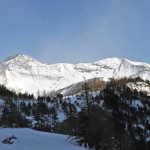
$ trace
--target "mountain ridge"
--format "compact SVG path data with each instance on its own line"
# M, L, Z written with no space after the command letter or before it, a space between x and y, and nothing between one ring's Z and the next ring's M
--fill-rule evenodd
M136 77L140 77L145 80L150 80L150 64L146 63L138 62L134 62L127 59L114 57L110 58L103 59L92 63L84 63L72 64L66 63L46 64L41 62L31 57L26 55L21 55L19 54L8 58L4 61L0 63L0 84L4 85L7 88L13 90L17 93L23 93L28 92L26 93L37 95L38 92L43 93L44 91L48 93L62 89L76 83L84 81L84 78L88 79L97 78L101 78L106 81L110 78Z

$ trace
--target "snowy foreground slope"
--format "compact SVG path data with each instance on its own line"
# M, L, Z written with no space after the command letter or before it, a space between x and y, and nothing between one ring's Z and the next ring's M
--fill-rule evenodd
M24 128L22 129L5 128L5 129L0 128L0 146L0 150L86 150L86 148L77 146L68 141L65 141L67 137L66 135L55 134L42 132ZM19 139L14 140L13 139L14 143L10 145L11 144L3 144L1 141L2 141L6 138L11 136L14 135Z
M92 63L66 64L68 63L49 64L44 64L28 56L24 55L17 55L9 58L4 61L5 62L0 63L0 84L4 84L8 88L17 92L28 93L36 95L39 91L42 95L45 90L45 92L56 91L67 87L73 84L83 81L85 76L86 79L98 78L102 78L103 80L107 80L110 78L131 77L135 77L139 76L143 79L150 80L150 64L143 63L139 62L133 62L126 59L112 58L105 59Z

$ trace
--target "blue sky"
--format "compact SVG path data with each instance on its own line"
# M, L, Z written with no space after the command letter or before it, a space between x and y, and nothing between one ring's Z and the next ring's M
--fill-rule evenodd
M8 56L16 54L27 54L43 62L50 63L66 62L70 63L87 62L92 62L109 57L117 57L126 58L135 61L139 61L150 62L150 0L75 0L0 0L0 61L2 61Z

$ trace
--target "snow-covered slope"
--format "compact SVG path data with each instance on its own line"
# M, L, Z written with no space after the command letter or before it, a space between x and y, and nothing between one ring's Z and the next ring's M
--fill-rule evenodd
M144 82L138 82L134 83L130 82L127 84L128 87L134 90L135 90L136 88L137 92L141 92L139 91L146 93L147 93L148 96L150 96L150 85L149 87L148 83Z
M6 129L0 128L0 149L3 150L84 150L87 148L77 146L68 141L66 141L67 137L66 135L55 134L51 133L47 133L31 130L33 129L24 129L26 128L21 129L5 128ZM1 141L12 136L13 135L19 139L12 140L13 142L13 144L3 144Z
M105 80L107 80L110 78L131 77L135 77L139 76L144 79L150 80L150 65L145 63L137 62L133 62L126 59L112 58L104 59L100 61L92 63L87 63L71 64L63 63L53 64L47 65L49 64L44 64L28 56L24 55L15 55L17 56L7 58L4 62L0 63L0 84L3 84L8 88L17 92L23 92L21 93L27 92L31 94L35 94L36 95L39 90L42 95L43 91L46 91L44 92L56 91L64 88L76 83L80 82L84 80L84 76L87 79L91 79L97 77L97 78L101 78Z

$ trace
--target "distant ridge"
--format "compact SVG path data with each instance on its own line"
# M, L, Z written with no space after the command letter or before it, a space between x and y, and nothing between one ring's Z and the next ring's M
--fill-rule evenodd
M32 94L37 95L38 91L42 94L44 91L47 92L56 91L77 83L83 81L85 76L86 80L94 78L101 78L104 80L108 80L109 78L136 77L140 77L145 80L150 80L150 64L146 63L139 62L135 62L122 58L109 58L105 59L92 63L77 63L79 64L60 63L47 65L29 56L17 54L17 55L9 57L3 62L0 65L0 84L4 85L8 88L18 93L19 92L25 93L26 92Z

